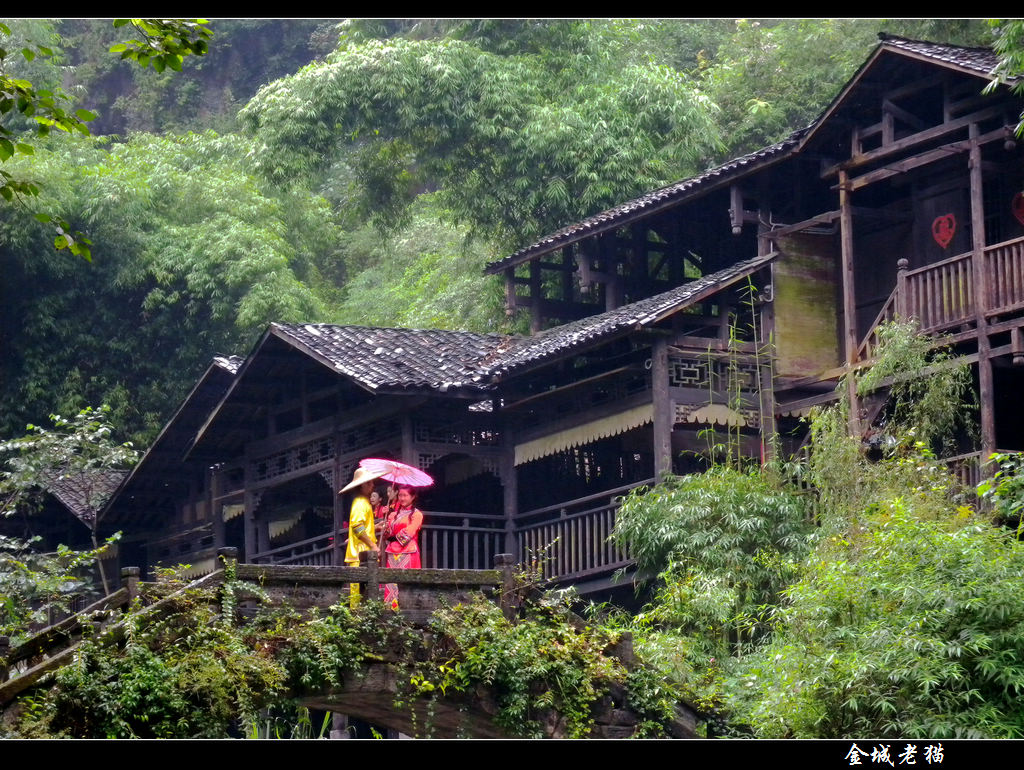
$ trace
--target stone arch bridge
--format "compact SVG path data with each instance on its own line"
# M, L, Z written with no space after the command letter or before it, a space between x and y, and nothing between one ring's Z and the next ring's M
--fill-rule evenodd
M381 583L399 583L404 620L424 633L428 618L437 607L470 601L482 594L499 603L506 617L514 621L521 592L515 589L512 556L498 554L494 570L385 570L371 560L354 567L230 564L238 579L261 585L263 602L307 612L314 608L325 609L348 598L347 584L360 583L365 601L379 597ZM395 706L401 683L401 661L386 654L344 677L338 686L295 696L297 704L343 715L405 734L421 733L426 724L432 737L510 737L493 721L499 707L497 693L482 687L467 695L446 695L431 701ZM0 711L14 707L18 698L42 683L43 676L69 663L85 635L96 634L104 643L119 644L126 637L122 614L130 609L138 596L147 594L149 584L139 582L139 569L130 567L122 570L122 589L12 647L6 637L0 637ZM625 688L613 686L596 706L592 737L620 738L633 736L640 719L628 709ZM696 712L681 704L668 731L674 737L694 737ZM135 622L154 620L172 609L174 594L136 611ZM640 665L632 653L632 640L627 636L606 652L618 658L627 669ZM563 737L566 723L554 710L541 719L547 737ZM226 578L224 568L185 586L182 591L220 586ZM255 611L256 600L241 600L238 610L242 617ZM222 557L233 559L235 549L223 549ZM571 615L570 622L581 627L584 621Z

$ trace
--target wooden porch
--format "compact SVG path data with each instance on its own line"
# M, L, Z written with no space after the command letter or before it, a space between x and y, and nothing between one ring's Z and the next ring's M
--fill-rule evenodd
M911 270L906 268L907 260L900 260L896 286L858 347L857 357L861 362L872 359L879 343L877 327L896 318L916 319L922 332L930 334L966 331L976 327L977 317L982 314L989 324L1001 316L1019 313L1024 307L1024 236L985 247L982 253L983 282L980 293L976 291L973 252L966 252L930 265Z
M502 517L476 513L424 511L424 523L420 536L420 547L424 569L490 569L497 555L510 549L520 567L534 570L545 580L554 582L573 581L604 576L633 564L628 548L618 546L610 540L621 498L631 490L655 482L653 478L569 501L515 514L510 528ZM255 553L248 562L261 565L334 566L341 549L335 547L335 537L344 542L348 532L344 529L335 533L327 532L305 540Z

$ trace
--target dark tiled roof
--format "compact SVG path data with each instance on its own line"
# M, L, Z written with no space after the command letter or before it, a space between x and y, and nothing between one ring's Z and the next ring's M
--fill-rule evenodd
M494 273L537 254L544 253L605 230L618 227L656 205L680 200L701 191L710 184L727 180L784 155L798 143L808 129L804 128L795 132L780 142L732 160L696 176L659 189L567 226L522 249L507 257L488 264L484 271L488 273Z
M998 62L998 57L992 49L985 47L963 47L916 40L880 33L879 36L882 46L919 55L984 75L990 75Z
M244 362L244 358L236 355L222 356L218 355L213 358L213 365L217 366L225 370L231 374L236 374L238 370Z
M774 258L773 254L741 262L668 291L621 307L546 330L530 337L438 330L403 329L315 324L271 324L273 332L371 390L423 389L445 391L455 388L487 389L497 376L614 334L651 323L733 283Z
M557 354L617 333L656 322L670 313L680 310L734 283L765 264L777 255L771 254L744 261L657 295L596 315L588 317L546 330L528 338L520 338L509 351L484 363L484 375L494 375L508 372L522 366L532 364Z
M46 483L47 491L51 494L73 514L91 529L97 511L101 509L121 483L129 471L109 469L95 469L68 475L50 473Z
M482 334L458 331L402 329L316 324L275 324L271 328L273 333L302 348L331 367L371 390L411 389L422 388L446 391L452 388L479 388L478 365L487 356L498 355L514 343L515 338L497 334Z
M271 324L273 332L371 390L429 389L444 392L452 388L488 389L496 377L547 358L627 330L652 323L741 279L774 258L773 254L744 261L649 298L546 330L530 337L437 330L402 329L314 324Z

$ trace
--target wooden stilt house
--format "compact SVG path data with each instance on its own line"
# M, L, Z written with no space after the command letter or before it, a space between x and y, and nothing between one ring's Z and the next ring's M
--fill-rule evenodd
M360 458L377 455L404 460L432 473L439 482L422 503L427 515L421 544L425 567L486 567L503 550L523 560L552 543L545 573L589 591L607 588L612 571L629 564L629 554L608 542L618 495L667 471L699 471L723 437L752 457L772 451L764 437L832 398L839 375L872 357L878 324L896 315L917 318L924 331L950 333L958 354L975 369L980 399L980 444L954 460L973 474L980 457L996 449L1024 449L1024 419L1014 404L1024 380L1024 158L1013 133L1023 104L1005 87L981 94L996 60L992 52L886 37L817 122L779 143L563 228L486 268L505 277L508 312L527 309L533 333L529 337L311 324L273 324L237 370L222 368L216 382L201 383L101 516L105 527L127 529L145 563L209 559L220 544L238 545L248 562L339 564L348 500L337 495Z

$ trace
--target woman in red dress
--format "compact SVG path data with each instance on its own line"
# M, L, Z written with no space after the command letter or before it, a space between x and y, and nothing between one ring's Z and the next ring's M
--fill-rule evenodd
M383 529L383 541L386 567L402 569L420 569L421 563L417 538L424 516L415 506L417 492L410 486L401 486L398 491L396 507L388 513ZM384 601L393 609L398 610L398 584L385 584Z

